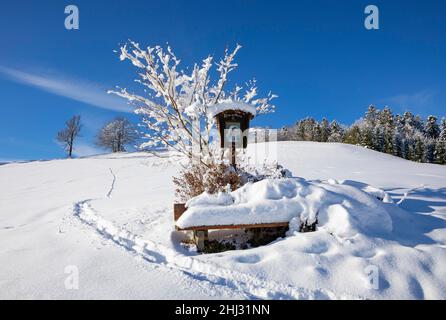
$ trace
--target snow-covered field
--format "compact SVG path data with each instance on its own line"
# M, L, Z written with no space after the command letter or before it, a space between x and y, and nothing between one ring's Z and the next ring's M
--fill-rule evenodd
M321 228L315 233L296 233L269 245L253 249L206 255L199 255L179 245L179 235L173 231L173 186L171 177L179 171L178 159L160 158L141 153L99 156L80 159L7 164L0 167L0 298L125 299L129 298L172 299L251 299L255 298L276 299L384 299L389 298L446 299L446 166L414 163L351 145L304 142L281 142L278 146L278 161L296 176L311 180L327 180L326 185L365 186L352 181L361 182L385 190L396 204L385 204L386 214L391 220L391 228L382 233L367 232L367 225L353 233L338 229L334 226ZM79 289L66 288L66 280L74 269L79 271ZM378 286L370 286L369 274L378 271ZM335 210L337 215L342 216L342 210ZM360 219L360 212L351 219Z

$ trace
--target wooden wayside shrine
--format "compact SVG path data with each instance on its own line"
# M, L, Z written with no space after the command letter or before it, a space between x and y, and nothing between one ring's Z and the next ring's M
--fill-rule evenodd
M248 107L240 108L240 106L235 105L228 108L223 108L222 111L214 115L216 122L220 138L220 146L222 149L227 148L231 148L231 162L233 167L236 168L236 156L235 158L236 149L247 149L248 141L247 133L250 125L250 121L255 117L255 112ZM283 222L252 224L212 225L194 226L182 229L175 226L177 231L192 231L194 240L197 246L200 252L207 246L209 241L208 236L208 230L238 229L253 229L257 235L265 232L288 228L289 222L285 221ZM174 219L175 224L181 216L186 210L185 204L174 204Z

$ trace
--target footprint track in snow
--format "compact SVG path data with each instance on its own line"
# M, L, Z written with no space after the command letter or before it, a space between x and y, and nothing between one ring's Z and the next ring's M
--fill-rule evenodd
M124 229L115 227L112 223L97 216L90 204L91 200L85 200L74 204L73 213L77 217L84 223L93 228L102 236L148 262L153 263L175 270L179 271L195 280L204 281L211 285L225 286L242 294L249 299L337 299L336 295L330 291L321 289L311 290L295 287L291 285L268 280L263 280L252 275L233 270L227 269L211 262L206 262L199 259L183 255L172 249L135 235ZM252 261L247 261L244 263L254 263L255 259Z
M114 190L116 180L116 176L111 168L109 168L109 170L112 176L112 182L109 190L106 196L107 198L111 198L111 195Z

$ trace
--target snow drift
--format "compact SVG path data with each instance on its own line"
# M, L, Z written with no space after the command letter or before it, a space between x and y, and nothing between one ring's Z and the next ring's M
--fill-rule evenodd
M310 182L300 178L288 178L286 179L267 179L253 183L249 183L234 192L212 195L205 193L192 199L186 204L187 210L179 219L176 224L179 228L185 228L201 226L217 226L291 222L291 233L298 231L302 224L310 225L318 222L318 226L341 237L351 237L359 233L372 235L387 234L392 231L392 221L382 201L377 198L375 194L382 195L388 202L391 198L384 191L368 186L363 186L364 191L370 190L371 195L353 186L332 180L325 182Z

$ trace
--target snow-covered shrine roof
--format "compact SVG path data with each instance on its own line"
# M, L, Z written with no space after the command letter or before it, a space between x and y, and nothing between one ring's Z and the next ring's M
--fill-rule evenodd
M214 117L219 114L226 111L230 110L234 110L241 111L248 113L255 117L257 112L255 106L245 103L241 101L230 101L226 102L218 103L208 107L208 116L210 117Z

